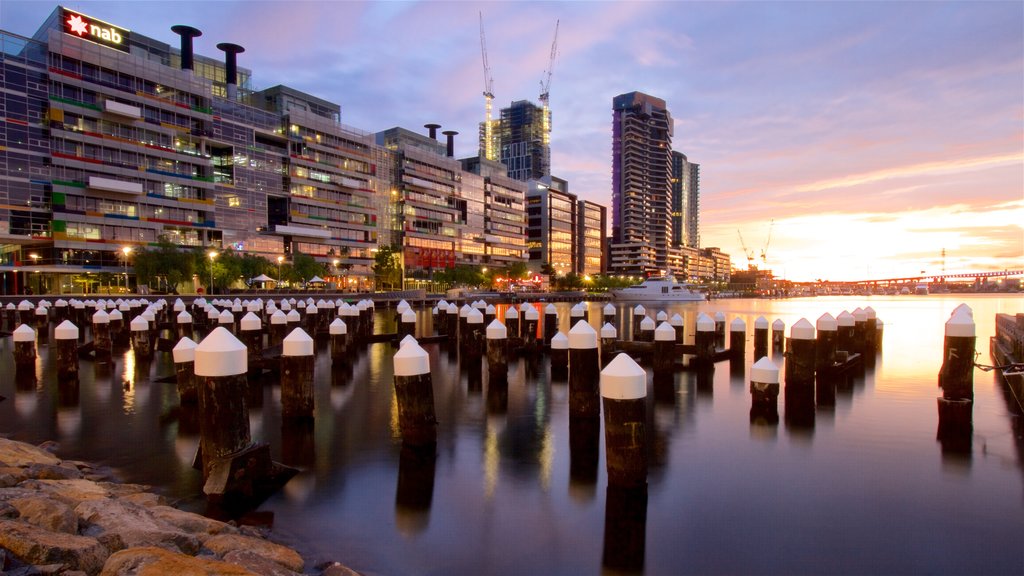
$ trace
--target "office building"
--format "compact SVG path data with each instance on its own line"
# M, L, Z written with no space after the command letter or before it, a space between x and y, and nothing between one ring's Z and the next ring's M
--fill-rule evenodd
M577 197L569 192L567 180L551 176L541 180L529 180L526 197L529 265L536 272L546 271L557 276L562 276L576 272L576 234L578 201Z
M490 149L494 151L495 158L507 167L508 176L519 181L540 180L551 174L551 159L549 139L550 121L550 111L529 101L521 100L512 102L510 106L501 109L499 119L493 120L490 131L492 140ZM481 123L481 151L486 149L486 131Z
M592 276L606 273L605 261L606 241L607 211L606 207L587 200L579 200L577 211L576 244L576 274L583 276Z
M483 263L498 268L506 268L515 262L522 262L527 259L526 242L527 237L525 199L527 184L509 177L503 164L477 156L463 159L462 166L466 171L483 177L485 194L484 213L484 256Z

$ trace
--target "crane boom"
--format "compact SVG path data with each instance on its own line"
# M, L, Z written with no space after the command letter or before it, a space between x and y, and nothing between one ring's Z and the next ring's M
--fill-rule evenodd
M483 95L489 99L493 99L493 82L487 54L485 34L481 11L479 14L480 37L482 60L484 75L484 88Z
M767 265L767 252L771 241L774 224L774 218L770 222L769 231L766 242L764 247L761 251L761 259L764 264Z
M742 236L741 231L737 228L737 233L744 253L748 262L748 268L753 268L754 255L752 251L748 249Z
M484 75L484 88L483 95L485 98L485 118L482 128L480 153L486 158L495 161L497 157L493 140L492 102L494 97L493 90L493 80L488 60L484 28L481 11L479 14L480 30L480 37L482 60Z
M549 92L554 63L557 55L558 29L559 31L560 20L556 20L556 27L550 53L548 68L545 70L541 84L541 92L539 98L542 103L546 106L549 99Z

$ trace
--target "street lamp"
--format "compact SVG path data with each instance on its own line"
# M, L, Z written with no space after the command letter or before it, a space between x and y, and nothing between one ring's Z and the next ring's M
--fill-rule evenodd
M40 294L42 292L41 279L39 275L39 269L35 270L37 277L37 290ZM28 256L33 260L33 266L37 266L40 257L37 253L32 253Z
M281 282L282 278L281 277L281 267L284 260L284 256L278 256L277 259L278 268L277 273L278 278L277 279L277 285L279 286Z
M124 266L125 292L128 292L128 274L127 267L129 254L131 253L132 249L130 246L125 246L121 249L124 256Z
M213 292L214 264L214 259L218 256L218 252L214 250L210 250L208 253L210 260L210 276L209 293L212 294Z

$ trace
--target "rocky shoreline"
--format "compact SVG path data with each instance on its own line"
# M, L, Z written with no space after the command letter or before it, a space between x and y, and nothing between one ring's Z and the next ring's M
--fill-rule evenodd
M148 486L122 483L88 463L57 458L51 451L57 445L48 443L38 447L0 437L0 573L10 576L49 575L123 576L149 574L289 576L299 574L320 574L324 576L350 576L358 574L338 562L312 567L293 549L271 541L270 530L222 522L169 506L165 498L150 491Z

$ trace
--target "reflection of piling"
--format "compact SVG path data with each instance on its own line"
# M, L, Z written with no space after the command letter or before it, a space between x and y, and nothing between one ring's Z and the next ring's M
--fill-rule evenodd
M641 330L640 326L642 322L646 317L646 308L639 304L633 308L632 315L633 315L632 324L631 339L634 341L641 341Z
M151 358L153 349L150 337L148 322L139 315L130 322L130 326L132 347L137 358Z
M328 327L331 345L331 355L332 363L337 364L342 364L346 362L348 343L347 325L340 317L334 319Z
M436 444L436 422L429 357L426 351L416 343L410 343L401 347L393 357L394 367L394 383L398 408L398 418L403 442L411 446L423 446Z
M601 357L602 367L606 366L611 360L614 355L617 351L617 330L615 326L609 323L607 323L602 326L600 333L601 345Z
M772 354L782 354L785 350L785 337L784 339L785 323L780 319L776 319L772 324L771 342Z
M695 357L693 361L695 367L702 368L713 367L713 358L715 353L716 329L717 324L712 318L702 312L698 317L696 322L695 343Z
M600 403L599 378L600 368L597 333L582 317L570 330L568 336L569 350L568 354L569 366L569 411L571 417L584 417L597 418L600 414Z
M785 355L786 381L787 387L791 386L801 390L813 390L815 379L816 350L815 329L807 320L802 318L791 327L790 348Z
M489 378L489 383L494 386L503 383L507 383L508 362L507 358L508 352L508 328L495 318L486 328L486 350Z
M730 324L729 348L730 354L730 358L735 361L741 361L745 358L746 326L745 321L741 318L737 316Z
M760 316L755 320L754 329L754 358L758 359L768 355L769 331L769 324L766 318Z
M432 444L421 447L414 447L403 443L400 453L395 503L396 525L402 534L420 533L427 527L435 480L436 456L436 446Z
M569 422L570 468L570 481L574 484L586 486L590 486L596 483L598 473L601 419L587 418L577 418L570 415Z
M57 366L58 382L78 381L79 366L78 349L79 328L69 320L64 320L54 329L54 338L56 342Z
M101 310L97 310L92 317L92 329L94 353L96 361L101 362L109 362L111 358L112 348L112 344L110 336L109 317L105 311Z
M551 338L550 347L550 357L551 379L564 380L568 374L568 367L569 341L567 335L559 331Z
M606 452L606 464L609 486L632 488L646 486L647 475L646 410L646 372L626 354L618 354L600 374L600 393L603 398Z
M283 340L281 360L281 394L282 414L283 418L312 418L314 411L314 339L300 328L296 328Z
M612 573L629 574L643 574L644 567L646 532L646 518L648 494L646 485L639 488L622 488L610 485L607 487L606 500L602 565Z
M656 376L660 376L670 374L674 371L674 349L676 341L676 332L674 328L666 322L662 322L654 331L653 360L653 371Z
M558 321L557 310L554 304L549 304L545 307L544 322L544 345L551 345L555 336L558 332Z
M173 359L175 367L176 383L180 404L185 405L197 404L198 395L195 371L195 351L197 344L191 339L187 337L182 337L172 350Z
M838 325L836 319L828 313L825 313L817 319L816 324L817 333L815 359L815 369L818 373L822 373L830 369L835 362L838 334Z

